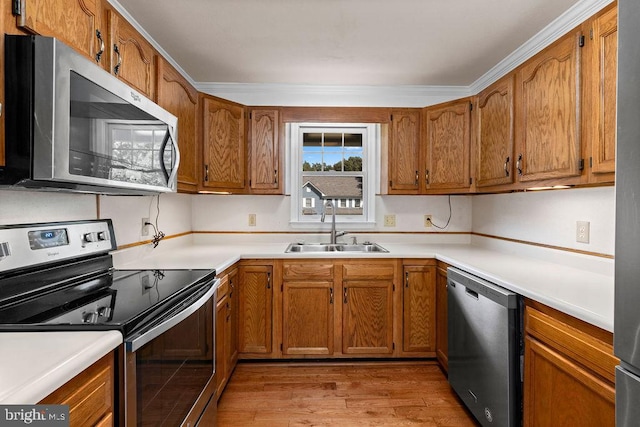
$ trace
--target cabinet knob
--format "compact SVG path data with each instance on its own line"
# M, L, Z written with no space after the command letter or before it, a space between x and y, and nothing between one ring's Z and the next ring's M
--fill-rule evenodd
M427 168L425 171L425 180L426 184L429 184L429 171Z
M207 182L209 181L209 166L207 165L205 165L205 172L204 181Z
M517 164L516 162L516 167L518 175L522 175L523 174L522 165L522 160L523 156L521 153L518 157Z
M510 157L507 157L505 161L504 166L505 176L508 177L510 176L509 165L510 161Z

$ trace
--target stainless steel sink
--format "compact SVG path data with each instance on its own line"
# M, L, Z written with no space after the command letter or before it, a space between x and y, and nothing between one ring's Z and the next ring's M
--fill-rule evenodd
M388 250L379 245L374 243L354 244L339 244L317 243L292 243L286 248L285 253L302 253L325 252L345 252L368 253L388 253Z

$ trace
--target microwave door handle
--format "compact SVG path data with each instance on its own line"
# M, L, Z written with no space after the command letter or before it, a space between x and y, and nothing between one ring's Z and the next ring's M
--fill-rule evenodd
M161 168L168 185L171 185L175 177L178 172L178 168L180 163L180 153L173 134L169 128L165 135L160 151L162 157L160 161ZM164 164L164 152L168 144L170 138L175 143L172 146L175 152L175 163L172 169L171 174L169 174Z

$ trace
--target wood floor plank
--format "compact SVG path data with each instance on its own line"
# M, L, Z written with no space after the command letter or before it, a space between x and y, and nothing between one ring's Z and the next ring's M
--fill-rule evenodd
M440 368L434 362L376 362L340 361L336 362L317 362L265 363L245 362L239 363L218 403L218 426L224 427L249 426L259 427L332 426L414 426L437 427L473 427L478 425L452 390Z

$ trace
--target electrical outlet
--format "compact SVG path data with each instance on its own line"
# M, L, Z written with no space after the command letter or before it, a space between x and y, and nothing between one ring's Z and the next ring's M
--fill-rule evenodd
M256 214L252 214L254 213L248 215L248 225L251 226L256 226Z
M384 215L384 226L387 227L395 227L396 225L396 217L394 214Z
M149 218L142 218L141 223L141 236L148 236L149 234L148 227L150 227L146 224L149 222Z
M432 215L426 214L428 215L424 215L424 227L429 228L430 228L433 226L432 221Z
M576 241L582 243L589 243L590 237L590 222L586 221L576 221Z

